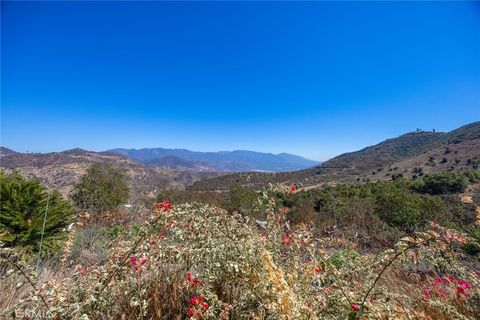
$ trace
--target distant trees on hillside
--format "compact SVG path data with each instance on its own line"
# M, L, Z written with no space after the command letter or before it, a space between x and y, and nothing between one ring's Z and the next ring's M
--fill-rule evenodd
M464 174L459 173L455 172L445 172L432 175L425 175L422 179L418 179L416 183L413 185L413 189L420 192L435 195L453 193L460 193L465 191L468 186L469 180L468 176Z

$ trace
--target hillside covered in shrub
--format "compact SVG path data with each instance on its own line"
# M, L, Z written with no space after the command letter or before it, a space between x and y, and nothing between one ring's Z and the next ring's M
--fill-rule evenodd
M118 211L114 220L98 213L69 234L62 252L42 261L42 270L38 275L13 248L3 248L0 256L3 268L1 290L15 292L14 296L1 300L0 309L3 315L18 313L28 319L198 319L475 319L480 312L479 236L480 210L475 203L478 199L478 172L465 172L460 178L461 191L456 187L441 194L431 194L428 186L446 180L443 176L415 180L348 185L316 190L297 191L294 186L272 186L258 193L238 188L227 198L214 200L227 209L211 205L189 199L186 194L178 194L169 201L163 193L153 205L150 212L139 212L134 216ZM448 176L447 186L458 183L458 176Z
M271 183L294 183L303 188L316 188L328 185L354 182L359 181L389 181L401 176L409 179L425 173L434 173L467 169L478 169L480 162L480 122L477 121L445 133L441 132L417 130L397 137L388 139L375 145L366 147L357 151L345 153L328 160L315 167L299 171L274 173L247 172L225 175L198 181L186 189L193 191L227 191L233 186L239 184L245 187L258 190L267 186Z

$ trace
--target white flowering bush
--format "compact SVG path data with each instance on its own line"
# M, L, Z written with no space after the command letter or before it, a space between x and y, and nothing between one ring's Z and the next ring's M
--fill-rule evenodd
M301 319L474 319L480 312L479 275L475 265L463 263L457 247L470 239L457 231L445 229L434 222L430 231L401 239L396 247L377 254L357 252L355 244L338 238L316 238L310 225L301 225L291 228L286 220L288 209L280 207L275 199L277 193L290 194L296 191L293 187L275 186L261 193L254 209L262 212L267 218L266 223L259 223L239 214L230 214L222 209L198 203L176 205L167 201L156 203L151 216L134 238L126 232L112 243L106 263L99 265L72 265L67 258L71 242L67 242L67 250L56 275L41 281L29 267L5 254L0 255L8 270L2 274L2 283L15 283L16 290L23 287L22 295L2 310L4 316L12 316L20 311L23 318L40 319Z

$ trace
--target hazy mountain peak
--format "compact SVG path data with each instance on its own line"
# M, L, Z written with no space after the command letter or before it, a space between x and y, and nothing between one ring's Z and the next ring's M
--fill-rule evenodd
M244 150L209 152L192 151L184 149L150 148L134 149L124 149L121 148L109 150L109 152L120 154L145 164L151 165L156 162L161 158L167 156L174 156L182 159L201 163L220 171L232 171L236 172L245 171L269 171L274 172L298 170L308 168L318 164L318 162L298 156L285 153L279 154L266 153Z

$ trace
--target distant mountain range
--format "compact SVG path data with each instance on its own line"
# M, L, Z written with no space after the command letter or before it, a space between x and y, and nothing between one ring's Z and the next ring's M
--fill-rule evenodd
M388 180L400 176L411 179L420 174L465 169L463 168L478 169L480 165L480 120L446 133L442 132L418 131L408 133L356 151L342 154L314 167L298 171L281 173L259 173L254 172L230 174L198 181L187 189L194 191L225 191L237 183L253 189L259 189L266 186L270 183L295 183L298 187L309 188L332 184L384 180Z
M60 152L40 153L21 153L5 147L0 147L0 169L7 171L18 170L25 176L29 178L37 178L47 186L57 188L65 195L93 163L107 163L124 172L128 180L133 198L155 195L156 190L164 187L182 189L196 181L232 172L245 171L283 171L311 167L318 162L287 154L281 154L277 155L246 151L220 152L195 152L179 149L118 149L102 152L89 151L78 148Z
M233 185L239 184L255 189L259 189L271 183L294 183L301 188L312 188L341 183L387 180L400 176L413 179L416 175L469 168L478 169L480 165L480 122L475 122L446 133L440 132L418 131L405 134L356 151L343 154L320 164L314 161L290 154L275 154L246 151L216 152L197 152L181 149L165 149L161 148L141 149L115 149L103 152L95 152L78 149L48 153L22 153L0 146L0 167L5 171L18 170L27 177L37 177L48 186L59 188L65 195L92 163L108 163L125 172L134 195L153 196L157 189L163 187L186 188L191 191L227 191Z
M319 162L311 160L298 156L286 153L276 154L240 150L232 151L208 152L197 152L184 149L149 148L137 149L124 149L120 148L106 151L113 153L122 155L151 167L189 168L204 171L224 171L233 172L256 171L276 172L293 171L309 168L319 164Z
M46 186L58 189L62 194L67 195L73 186L93 163L105 163L111 165L124 173L131 189L132 200L144 196L148 197L155 196L159 189L163 187L182 188L198 180L221 174L221 172L213 172L193 170L184 168L179 169L162 167L148 167L131 159L117 154L106 152L96 152L79 149L66 150L62 152L40 153L20 153L4 147L0 147L0 169L9 172L17 170L28 178L37 178Z

